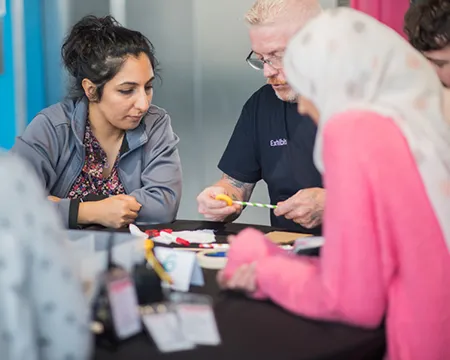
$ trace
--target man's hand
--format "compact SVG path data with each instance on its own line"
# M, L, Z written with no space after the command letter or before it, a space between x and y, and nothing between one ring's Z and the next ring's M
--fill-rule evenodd
M198 207L198 211L205 216L206 219L214 221L228 222L232 222L239 216L242 211L242 206L234 204L232 206L228 206L224 201L215 200L215 197L220 194L224 194L237 201L248 201L255 186L255 183L247 183L239 181L225 174L223 174L221 179L214 185L203 190L197 197Z
M50 195L49 197L48 195L48 200L54 202L54 203L58 203L61 199L55 196Z
M215 200L215 197L220 194L224 194L229 196L225 188L218 186L213 186L207 188L200 193L197 198L198 205L198 209L199 213L204 215L206 219L213 221L224 221L228 217L233 214L240 213L242 210L242 206L234 204L230 206L227 206L226 202L219 200Z
M321 188L311 188L298 191L297 193L285 201L278 203L274 213L277 216L283 216L287 219L290 219L306 228L313 228L321 224L322 220L325 202L325 190Z

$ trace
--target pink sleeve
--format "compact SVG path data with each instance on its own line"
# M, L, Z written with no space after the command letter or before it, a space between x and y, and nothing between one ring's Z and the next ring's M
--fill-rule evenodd
M231 268L239 265L233 260L233 253L240 253L241 260L252 258L257 261L257 282L259 290L258 297L267 297L292 312L314 318L342 321L369 327L378 326L384 316L386 305L386 286L382 277L393 272L392 260L382 258L377 240L376 217L372 205L373 194L367 176L365 156L370 154L370 145L378 140L381 132L385 138L385 128L378 132L372 128L368 131L364 122L348 119L346 114L342 114L329 121L324 131L324 161L326 170L325 181L327 196L324 222L325 244L322 249L320 258L314 259L297 256L290 256L283 251L274 248L261 234L252 234L253 239L250 246L248 236L237 237L237 243L232 245L229 260ZM378 150L369 160L374 162L374 155L390 156L389 152L381 155ZM271 255L257 248L270 249ZM375 160L374 166L385 157ZM251 257L256 252L261 256ZM368 127L377 123L373 120ZM361 149L368 150L362 154ZM398 131L393 134L398 137ZM358 129L361 123L363 128Z

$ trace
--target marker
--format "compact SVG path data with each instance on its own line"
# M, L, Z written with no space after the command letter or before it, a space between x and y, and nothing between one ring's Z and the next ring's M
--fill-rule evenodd
M227 252L222 251L220 252L214 252L205 254L205 256L214 257L225 257L227 256Z
M177 237L175 241L178 244L185 246L190 246L190 242L184 239Z

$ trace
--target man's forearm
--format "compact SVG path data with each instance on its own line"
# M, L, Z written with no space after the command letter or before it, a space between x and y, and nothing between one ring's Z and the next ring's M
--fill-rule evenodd
M249 201L254 188L255 184L251 183L247 183L241 182L225 174L223 174L222 178L214 186L219 186L224 188L229 196L235 201ZM236 220L240 215L241 211L233 214L224 219L224 222L232 222Z

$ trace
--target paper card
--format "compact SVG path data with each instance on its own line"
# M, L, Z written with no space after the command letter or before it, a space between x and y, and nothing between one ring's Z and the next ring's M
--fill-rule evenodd
M165 312L163 313L156 313L149 315L143 315L142 318L144 325L150 334L156 345L161 352L170 352L193 349L196 345L194 343L186 338L180 326L178 317L175 312Z
M108 291L108 295L111 307L112 314L115 330L119 339L126 339L138 333L142 330L138 305L137 298L134 286L128 276L124 276L123 278L115 280L109 281L107 285Z
M197 344L204 345L217 345L221 342L219 333L217 327L215 317L211 306L207 304L179 304L176 308L181 324L181 328L187 339Z
M296 240L294 244L294 252L301 250L315 248L323 246L323 245L325 241L324 237L318 236L316 237L310 237Z
M204 286L204 279L202 270L196 258L195 264L192 272L191 281L191 285L198 286Z
M157 258L161 263L174 282L171 288L178 291L188 291L191 284L199 286L204 286L204 281L203 274L199 265L196 259L196 255L194 252L178 251L170 248L156 247L154 251Z
M266 237L276 244L287 244L291 243L300 238L309 237L312 235L291 232L275 231L265 234Z

